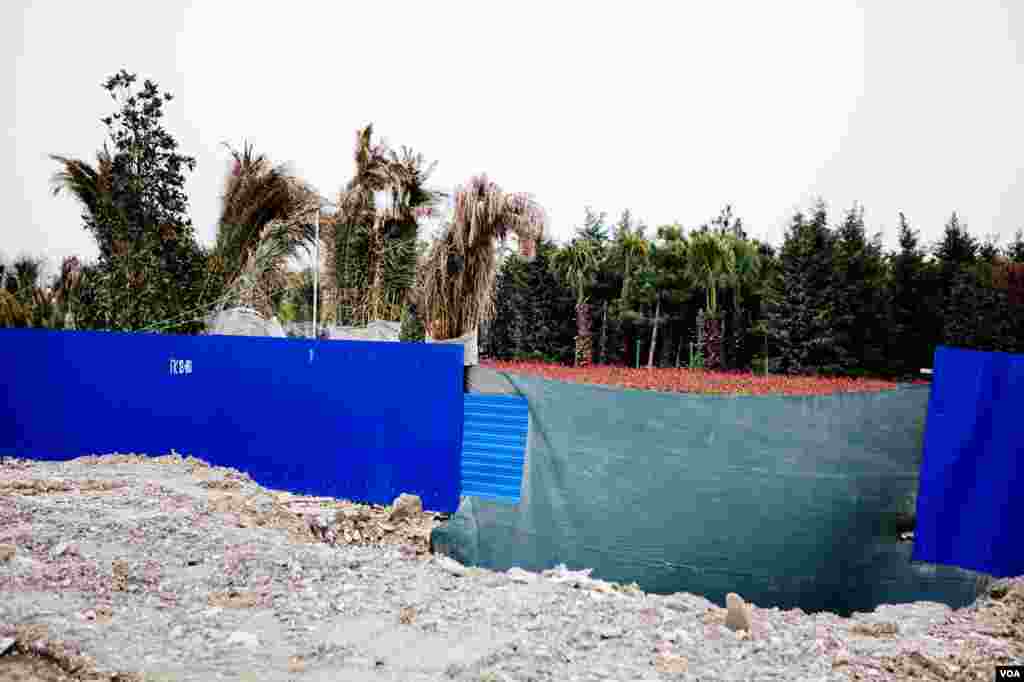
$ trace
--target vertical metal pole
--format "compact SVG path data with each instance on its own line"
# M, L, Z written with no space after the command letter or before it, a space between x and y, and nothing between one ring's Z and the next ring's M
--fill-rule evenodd
M314 340L318 338L318 322L317 309L318 287L319 257L319 234L320 212L320 207L318 206L316 211L315 222L315 259L313 291L313 336Z

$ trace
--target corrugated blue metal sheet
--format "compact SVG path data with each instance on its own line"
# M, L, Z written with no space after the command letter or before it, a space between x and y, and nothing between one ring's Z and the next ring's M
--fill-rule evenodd
M528 431L528 404L526 398L520 396L475 394L467 393L464 400L464 420L461 474L461 495L479 497L514 504L519 503Z

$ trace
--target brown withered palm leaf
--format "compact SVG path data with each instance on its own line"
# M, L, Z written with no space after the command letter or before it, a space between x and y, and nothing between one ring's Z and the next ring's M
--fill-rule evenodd
M511 233L528 242L535 242L542 237L546 220L543 209L529 195L521 193L508 194L484 175L471 178L467 185L456 190L453 219L434 242L419 275L419 307L423 310L428 333L436 340L456 338L474 330L480 322L490 319L494 313L494 283L497 272L496 246Z
M421 215L432 210L444 195L426 187L436 164L428 163L423 156L406 147L396 152L383 143L373 143L371 124L357 131L354 152L355 174L339 197L339 216L329 258L335 281L350 322L364 324L373 319L398 319L408 290L414 285L416 269L416 243Z
M308 185L293 175L285 165L275 165L264 155L255 153L252 146L245 143L240 151L228 146L233 158L225 183L216 244L211 258L221 289L228 298L255 308L264 314L271 314L270 294L282 286L287 260L313 244L315 235L311 222L319 204L319 197Z

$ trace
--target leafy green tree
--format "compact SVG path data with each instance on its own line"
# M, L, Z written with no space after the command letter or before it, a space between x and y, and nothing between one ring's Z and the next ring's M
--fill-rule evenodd
M113 152L104 145L95 168L82 160L52 155L62 168L53 178L54 193L67 189L83 206L85 226L94 236L100 251L99 263L90 279L92 311L83 311L83 321L101 328L125 330L160 329L158 323L176 319L172 332L196 332L203 328L202 318L196 315L205 276L205 257L195 240L193 228L186 215L185 172L194 170L195 159L177 153L177 141L162 127L163 106L173 99L170 93L161 94L156 83L146 80L140 93L132 90L137 76L124 70L106 80L103 86L118 105L118 111L102 119L108 130Z
M744 229L742 220L734 215L732 204L727 204L720 212L718 216L711 221L711 227L720 234L729 236L744 241L748 238Z

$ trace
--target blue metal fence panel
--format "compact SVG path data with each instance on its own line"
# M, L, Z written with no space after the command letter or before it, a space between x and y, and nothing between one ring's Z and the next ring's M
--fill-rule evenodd
M461 481L462 494L515 504L520 498L529 422L527 399L521 396L470 394L465 395Z
M1024 516L1024 434L1020 423L1024 410L1024 356L941 347L936 350L919 486L913 560L953 565L1003 577L1024 574L1024 545L1021 533Z
M385 504L403 491L420 495L426 509L453 512L458 507L463 416L463 348L458 345L387 343L217 336L193 336L0 329L0 402L0 453L27 458L61 460L92 453L121 452L165 453L172 449L245 471L265 487Z

